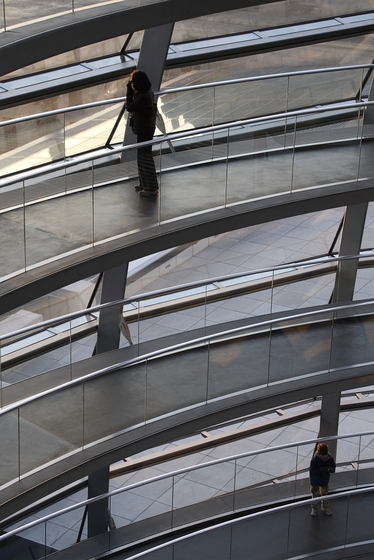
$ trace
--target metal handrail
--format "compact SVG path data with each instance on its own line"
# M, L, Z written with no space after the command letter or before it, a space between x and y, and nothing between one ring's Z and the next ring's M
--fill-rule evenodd
M205 286L210 284L223 282L231 280L267 274L271 274L277 271L287 271L287 269L295 268L312 267L319 264L336 263L353 259L374 258L374 249L371 253L346 256L335 256L329 255L315 259L310 259L278 265L274 267L269 267L228 275L219 276L202 280L195 281L171 287L164 288L141 294L97 305L86 309L65 314L53 319L49 319L2 335L0 335L0 345L5 340L23 335L36 330L45 330L50 326L67 322L86 315L91 315L113 306L118 306L171 294Z
M134 555L126 556L126 560L137 560L151 553L162 549L174 544L185 541L190 538L207 533L212 530L216 530L242 522L248 519L252 519L265 516L269 514L291 509L295 509L303 505L321 502L319 498L313 498L305 500L298 501L273 507L260 511L222 522L214 525L214 527L205 527L192 533L175 538L171 540L147 549ZM340 492L336 496L329 494L329 500L331 500L368 493L374 491L374 487L367 487ZM335 546L333 550L335 550L339 547ZM373 543L373 539L369 542Z
M300 70L283 73L269 74L258 76L253 76L229 80L224 80L203 84L199 84L177 88L166 88L154 92L156 97L169 94L223 86L228 85L234 85L238 83L243 83L277 78L290 77L301 75L316 74L322 74L332 72L365 69L374 69L374 64L365 64L361 65L334 66L332 67L307 70ZM126 95L121 97L93 102L80 105L75 105L59 109L52 110L41 113L37 113L0 122L0 128L11 124L15 124L29 121L35 119L87 109L118 103L124 103L126 99Z
M101 500L115 496L123 492L132 490L153 482L157 482L168 478L182 475L191 472L220 464L237 460L255 455L262 455L268 453L305 446L314 445L319 442L329 442L374 435L374 430L371 431L357 432L341 435L316 438L259 449L236 454L221 458L178 469L149 478L123 487L117 488L111 491L63 508L57 512L51 513L28 523L21 527L18 527L4 534L0 535L0 543L23 530L29 529L38 525L49 521L57 517ZM343 494L339 493L340 497Z
M279 78L285 78L303 75L325 74L324 73L343 71L361 69L374 69L374 63L369 64L357 65L338 66L323 68L301 70L272 74L268 74L257 76L253 76L229 80L225 80L203 84L199 84L177 88L167 88L156 93L160 95L185 91L190 91L196 89L203 89L226 85L234 85L238 83L242 83Z
M119 369L130 367L137 364L169 354L185 350L189 347L196 347L198 345L208 344L224 337L230 337L239 335L245 331L268 327L280 321L284 321L302 319L306 317L317 317L327 313L332 313L346 310L369 307L374 305L374 300L360 302L355 302L347 304L341 304L327 305L320 309L297 313L290 315L283 315L281 317L266 319L254 323L249 326L247 325L207 335L162 348L145 354L104 367L83 377L70 380L56 387L51 388L34 395L27 397L9 405L0 410L0 416L4 415L42 397L59 392L87 381L118 370ZM336 371L335 367L329 371Z
M136 143L129 145L116 147L109 151L102 148L96 152L88 154L79 155L73 160L67 160L39 168L26 171L22 171L11 176L0 179L0 187L8 185L28 179L34 178L60 170L64 170L94 160L98 160L103 158L135 149L141 146L151 146L166 142L193 137L197 135L214 133L236 127L242 127L248 125L255 125L260 123L308 115L325 113L328 111L338 111L340 107L335 106L329 108L323 107L317 107L278 113L273 114L260 117L255 117L243 120L235 121L229 123L216 125L204 128L169 134L163 134L149 141L140 143ZM343 106L345 111L351 109L360 110L374 105L374 101L348 103Z

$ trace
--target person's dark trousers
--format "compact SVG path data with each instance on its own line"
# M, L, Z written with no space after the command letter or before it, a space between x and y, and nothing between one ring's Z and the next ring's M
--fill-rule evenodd
M137 158L139 181L140 186L146 191L152 191L150 192L158 191L158 184L154 160L152 153L152 145L141 147L137 148ZM137 143L144 142L152 139L154 135L137 135Z

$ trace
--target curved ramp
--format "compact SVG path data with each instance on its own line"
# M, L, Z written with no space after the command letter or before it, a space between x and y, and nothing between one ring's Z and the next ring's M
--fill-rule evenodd
M253 329L223 334L210 340L196 341L169 353L164 350L157 356L135 360L125 366L115 366L5 410L0 416L1 447L7 460L1 472L1 512L4 518L19 506L60 488L102 467L153 446L182 437L208 426L261 410L309 397L372 384L374 380L374 326L372 315L360 316L339 311L337 316L327 309L313 324L309 315L276 322Z
M114 267L120 262L127 262L173 247L225 232L290 216L373 200L374 194L370 153L372 143L366 143L364 151L357 150L357 145L346 145L300 148L296 157L288 150L233 159L230 163L219 162L196 166L195 158L183 169L169 169L160 175L161 191L157 200L141 199L134 190L135 179L126 181L122 178L130 173L127 164L119 164L96 170L94 177L97 186L92 187L90 174L86 169L67 178L69 182L83 182L78 190L71 189L65 197L64 183L53 198L37 201L32 199L26 207L0 203L4 210L0 217L0 230L2 237L0 252L0 265L4 277L9 276L0 285L0 313L4 313L72 282ZM41 190L48 188L51 182L55 185L60 179L46 176L45 181L39 181ZM21 189L11 192L20 200L29 195ZM359 177L356 171L360 160Z

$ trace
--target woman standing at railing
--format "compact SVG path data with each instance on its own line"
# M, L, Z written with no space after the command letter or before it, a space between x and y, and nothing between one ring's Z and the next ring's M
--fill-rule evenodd
M319 443L316 448L316 452L310 463L309 476L310 474L310 488L313 499L319 496L323 497L327 495L329 489L328 486L331 473L334 473L336 467L334 459L329 453L327 444ZM326 515L331 516L332 512L329 508L328 501L324 498L321 503L321 509ZM311 506L311 514L313 517L317 517L317 505L314 501Z
M134 70L130 76L130 80L127 84L126 110L131 114L130 119L130 125L134 133L137 137L137 143L145 142L153 139L155 130L156 114L156 106L150 81L146 73L141 70ZM158 194L158 183L151 145L137 148L137 157L139 184L134 188L142 196L153 196Z

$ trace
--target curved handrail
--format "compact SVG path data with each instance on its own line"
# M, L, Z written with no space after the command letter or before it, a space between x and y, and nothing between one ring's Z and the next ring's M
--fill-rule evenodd
M76 166L82 164L103 159L109 156L119 155L131 150L133 150L140 146L151 146L183 139L187 139L195 137L203 133L204 135L211 134L233 128L261 124L279 120L326 113L327 111L336 112L342 108L335 106L333 107L317 107L278 113L257 117L206 127L202 129L195 129L177 133L163 134L149 141L140 143L116 147L110 150L107 150L103 148L93 153L79 155L73 160L66 160L61 162L57 162L52 165L48 164L40 168L36 168L26 171L22 171L8 177L0 178L0 188L15 183L29 179L38 177L61 170L62 171ZM356 111L368 108L374 105L374 101L364 101L366 102L344 103L344 111L351 109Z
M235 337L249 330L258 330L260 328L270 328L277 323L286 321L305 320L306 317L319 317L327 313L332 314L353 309L362 309L374 305L374 300L360 302L355 302L347 304L328 304L322 308L306 311L305 310L297 313L274 318L264 319L250 325L246 325L200 337L195 339L186 341L160 349L146 353L142 355L107 366L79 378L68 381L58 386L23 399L14 404L9 405L0 410L0 417L29 403L37 400L41 397L63 391L66 389L82 383L82 381L87 381L107 374L122 369L150 360L173 353L177 353L190 347L194 348L205 345L210 342L214 342L223 338Z
M147 433L151 434L155 430L160 431L159 421L166 430L175 424L188 426L193 417L196 426L203 426L207 414L229 411L229 418L238 413L237 406L250 405L258 395L253 391L267 388L284 398L289 398L288 388L281 388L279 375L274 379L268 377L266 371L264 379L256 379L251 387L249 383L242 386L242 372L246 365L239 362L236 367L232 366L233 375L230 388L225 384L224 391L209 392L218 378L214 376L214 370L210 381L207 376L207 362L200 359L196 369L202 381L200 390L195 385L194 367L184 379L187 388L192 389L192 398L186 401L184 397L169 401L162 407L157 406L157 398L167 389L172 388L170 377L163 379L160 368L137 370L135 377L131 375L131 371L120 367L140 363L138 358L113 367L120 369L115 377L102 379L108 382L108 393L102 398L98 392L105 385L95 383L97 377L106 373L113 368L105 368L90 375L78 386L79 380L65 384L66 389L78 387L78 391L67 390L62 396L61 388L40 393L37 397L26 399L19 403L18 407L11 406L5 410L11 415L0 414L4 426L8 425L8 418L15 421L13 428L15 442L20 441L16 448L23 450L43 433L49 444L41 453L15 455L16 461L4 475L4 491L9 482L16 485L20 483L27 485L27 480L32 481L33 474L38 472L38 484L42 485L48 481L39 481L44 468L53 465L54 473L60 469L58 476L64 476L63 472L73 459L75 468L66 470L67 478L77 476L76 467L88 461L85 450L89 450L90 461L97 462L100 445L104 446L103 454L110 452L119 457L124 443L131 446L137 436L136 430L147 425ZM118 381L123 395L132 394L133 389L140 390L138 402L140 414L130 412L125 417L117 416L115 410L123 409L122 397L113 402L113 391L120 397ZM325 370L320 369L313 374L322 383L340 383L347 379L330 361ZM292 383L290 390L294 390L297 377L303 376L301 392L312 394L315 379L310 377L313 372L296 371L293 377L286 373L284 381ZM372 374L367 358L362 368L359 361L346 367L352 367L353 373L348 372L353 383L359 375L358 385L368 381L366 375ZM97 415L99 402L104 413L108 415L107 422L99 426L93 425L88 421L93 412ZM52 418L48 412L57 402L61 403L58 414ZM71 403L69 418L64 414L64 402ZM85 403L82 396L91 394L96 403L93 410L91 398ZM110 422L110 412L106 407L109 398L113 405L111 411L114 418ZM145 407L142 414L142 404L145 398L150 399L150 408ZM332 379L320 376L326 371L332 371ZM206 356L210 349L202 337ZM347 307L363 308L363 304L355 304ZM65 443L74 442L73 448L66 448ZM153 357L156 353L149 353L143 360ZM172 376L174 380L177 388L179 376ZM66 417L66 426L58 420ZM226 337L232 333L228 331L220 334ZM185 353L179 352L181 359L185 359ZM301 314L304 325L306 313ZM146 383L146 372L151 385ZM187 423L181 422L180 413ZM71 424L74 417L79 422ZM155 408L151 405L155 396ZM337 318L345 317L341 312ZM177 349L185 349L182 344ZM162 351L164 357L168 349ZM86 418L81 424L80 418Z
M205 286L210 284L228 281L235 279L255 277L261 275L271 274L295 268L299 269L305 267L309 268L321 264L328 264L365 258L374 258L374 249L372 253L365 255L361 254L346 256L333 256L329 255L311 260L310 259L287 263L273 267L268 267L229 275L225 275L209 278L205 280L195 281L161 289L137 295L90 307L86 309L65 314L53 319L49 319L8 333L4 335L0 335L0 344L7 339L20 336L39 329L43 330L58 323L70 321L86 315L93 314L109 308L113 306L123 305L171 294Z
M163 95L192 91L203 89L210 89L216 87L239 84L271 79L284 78L307 75L322 74L333 72L367 69L374 69L374 64L363 64L359 65L334 66L330 67L277 73L226 80L221 80L207 83L175 88L166 88L158 90L154 92L156 97ZM33 114L6 120L0 122L0 128L11 124L15 124L25 122L39 118L67 113L119 103L123 103L127 100L125 95L120 97L70 106L66 107Z
M56 512L50 513L25 524L0 535L0 543L22 531L33 528L57 517L71 512L104 499L113 497L121 494L144 486L148 484L180 476L189 473L194 472L225 463L234 462L240 459L296 448L300 447L313 446L320 442L337 442L361 437L374 435L374 430L360 432L353 432L348 434L308 439L249 451L230 455L225 457L177 469L130 484L115 489L91 498L86 499L72 505L62 508ZM291 472L290 476L297 473ZM339 492L340 497L344 492ZM319 500L315 499L311 502Z
M251 76L228 80L224 80L203 84L198 84L189 86L185 86L177 88L166 88L156 93L158 95L173 93L178 93L184 91L190 91L215 87L225 85L234 85L240 83L254 82L264 80L279 78L284 78L307 75L323 74L333 72L363 69L374 69L374 64L369 64L338 66L301 70L296 70L288 72L283 72L272 74L265 74L258 76Z
M254 76L231 80L224 80L205 84L201 84L179 88L166 89L155 92L156 96L164 98L165 96L205 89L218 88L231 85L255 82L260 80L279 79L287 78L289 80L297 76L305 76L317 74L325 74L332 72L344 71L345 72L361 70L362 71L366 70L371 71L374 66L369 65L353 65L342 67L332 67L312 70L296 71L274 74L268 74L261 76ZM0 129L4 127L17 125L35 120L42 120L61 115L69 114L76 111L84 111L88 109L103 107L125 102L126 97L119 97L108 100L93 102L45 112L26 116L13 119L0 123ZM107 148L111 147L111 140L120 122L120 116L125 109L121 109L120 114L117 118L108 138L102 147ZM357 101L357 94L351 97ZM320 103L327 107L330 103ZM163 133L164 127L163 125L159 127ZM346 103L345 99L340 103ZM99 146L94 149L100 149ZM47 165L46 162L41 165ZM71 153L69 157L73 157Z
M298 507L320 502L320 498L304 500L269 508L265 510L246 515L217 524L212 527L205 527L199 530L189 534L175 538L167 542L148 548L148 549L130 556L126 556L126 560L136 560L143 558L152 553L167 548L167 547L181 542L188 541L188 539L208 533L213 530L218 530L235 525L246 520L260 518L270 514L299 508ZM333 500L346 497L348 498L374 492L373 486L368 488L362 488L351 490L334 495L329 495L329 500ZM322 551L328 556L331 550L327 546L327 550ZM339 550L339 546L334 543L333 551ZM305 558L308 556L302 555L295 558ZM358 544L363 544L361 538ZM372 537L369 542L373 544ZM315 552L313 549L313 555L315 558Z

